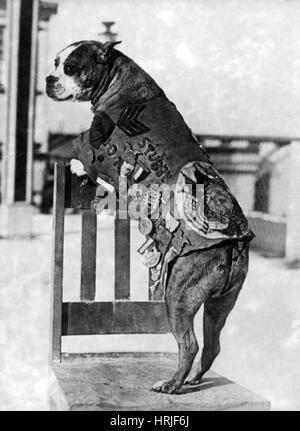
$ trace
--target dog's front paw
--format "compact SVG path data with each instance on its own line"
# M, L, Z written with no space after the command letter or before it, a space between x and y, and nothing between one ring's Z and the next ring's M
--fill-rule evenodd
M86 175L86 172L84 171L84 167L82 163L77 159L71 159L70 164L70 169L72 174L76 174L78 176L82 176Z
M159 381L154 384L153 385L151 389L156 392L169 393L167 394L177 393L177 394L181 392L181 390L179 386L175 381L171 380L172 381Z

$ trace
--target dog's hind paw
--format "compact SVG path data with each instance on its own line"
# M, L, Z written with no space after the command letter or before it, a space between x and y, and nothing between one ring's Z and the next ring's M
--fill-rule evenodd
M176 393L180 393L181 391L181 390L176 383L171 380L170 382L163 380L163 381L159 381L154 384L153 384L151 389L156 392L169 393L167 394Z
M201 377L200 379L196 379L186 380L184 383L184 385L189 385L193 386L198 385L201 383L202 379Z

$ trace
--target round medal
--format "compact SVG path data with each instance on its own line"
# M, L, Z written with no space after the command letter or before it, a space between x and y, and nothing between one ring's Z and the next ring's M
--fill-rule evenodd
M148 218L144 218L139 221L139 227L138 225L140 232L144 235L148 235L152 232L153 226L153 222Z

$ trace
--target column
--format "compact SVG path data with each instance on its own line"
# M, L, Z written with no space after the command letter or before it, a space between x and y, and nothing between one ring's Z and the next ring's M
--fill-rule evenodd
M39 0L10 0L7 4L8 30L7 93L7 113L6 136L3 147L2 200L0 208L0 237L13 237L17 235L31 235L33 207L31 206L32 192L33 135L35 114L34 109L36 70L36 48L39 12Z

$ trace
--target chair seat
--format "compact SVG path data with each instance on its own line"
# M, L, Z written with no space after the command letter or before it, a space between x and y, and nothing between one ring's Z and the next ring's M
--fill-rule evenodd
M211 371L207 373L200 386L184 386L182 394L172 395L157 393L150 390L153 383L159 380L171 378L176 366L176 355L159 353L131 353L121 354L106 354L86 357L72 355L61 363L52 366L53 374L53 381L50 391L50 410L58 410L87 411L91 410L106 411L139 410L153 411L158 410L163 411L238 410L270 410L269 402L227 379Z

